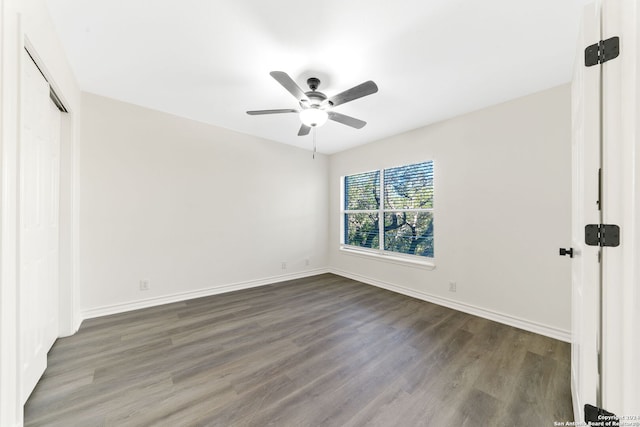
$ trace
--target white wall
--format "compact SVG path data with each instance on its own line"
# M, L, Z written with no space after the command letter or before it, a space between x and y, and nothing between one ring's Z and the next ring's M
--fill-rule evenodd
M75 249L72 240L73 193L74 177L73 173L75 137L79 121L78 111L80 92L58 39L43 0L0 0L0 157L0 271L0 426L22 425L22 408L18 399L20 379L18 372L19 348L18 327L19 323L17 281L17 208L19 116L20 60L24 46L28 46L48 79L71 112L65 119L65 134L62 141L61 166L70 168L61 171L62 177L60 191L64 198L61 207L61 220L65 222L61 230L61 260L67 264L61 267L61 285L69 299L73 299L72 253ZM68 332L73 327L72 302L65 307L63 323Z
M330 268L337 273L549 335L568 340L570 327L570 260L558 255L558 248L570 245L570 192L571 188L570 87L565 85L333 155L330 159L330 217L329 240ZM430 160L435 160L435 269L431 271L347 254L339 250L340 210L340 176L380 168ZM457 293L448 292L449 281L457 281Z
M309 152L91 94L84 94L81 160L81 256L80 260L81 308L88 317L317 273L329 268L337 273L566 340L570 330L570 260L558 256L557 249L570 243L570 110L569 85L565 85L331 156L312 159ZM339 251L339 184L341 175L432 159L436 162L436 267L433 271L354 256ZM139 280L150 280L150 291L139 291ZM448 292L449 281L457 282L457 293ZM287 270L281 270L281 262L287 262Z
M310 152L91 94L83 94L82 148L80 154L81 195L80 259L81 309L87 317L185 298L313 274L326 269L328 215L327 156L317 155L314 161ZM139 291L140 279L150 280L149 291ZM282 262L287 262L287 270L282 270Z

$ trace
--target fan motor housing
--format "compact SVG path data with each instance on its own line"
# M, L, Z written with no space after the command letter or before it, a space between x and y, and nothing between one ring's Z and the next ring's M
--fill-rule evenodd
M311 105L319 105L328 98L327 97L326 95L320 92L316 91L309 91L304 94L306 95L310 102L303 101L299 102L302 107L307 107Z

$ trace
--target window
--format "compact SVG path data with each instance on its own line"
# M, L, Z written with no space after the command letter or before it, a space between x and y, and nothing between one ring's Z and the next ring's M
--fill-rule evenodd
M434 258L434 223L433 200L434 195L433 176L433 160L421 163L351 175L344 177L343 224L344 233L342 243L346 247L371 251Z

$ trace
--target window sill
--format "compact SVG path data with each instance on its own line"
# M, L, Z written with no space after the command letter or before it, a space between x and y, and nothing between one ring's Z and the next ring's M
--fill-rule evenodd
M371 259L376 259L385 262L431 270L435 270L436 265L432 257L427 260L422 260L418 259L416 260L406 257L388 254L373 250L361 249L340 245L340 251L346 254Z

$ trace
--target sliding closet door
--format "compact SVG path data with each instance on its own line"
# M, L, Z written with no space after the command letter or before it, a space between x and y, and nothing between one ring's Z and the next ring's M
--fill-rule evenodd
M49 97L49 85L25 50L22 61L21 106L19 205L19 284L21 388L21 400L25 402L45 370L47 354L58 334L59 202L60 113Z

